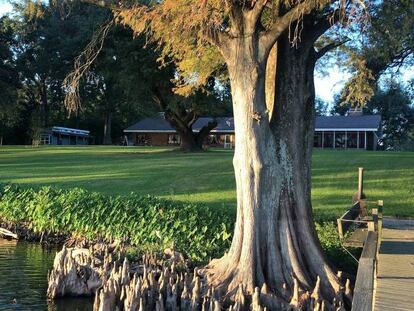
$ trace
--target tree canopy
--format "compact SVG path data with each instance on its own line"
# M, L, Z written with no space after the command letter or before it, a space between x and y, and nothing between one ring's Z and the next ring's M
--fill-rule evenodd
M303 17L308 14L318 15L327 23L334 24L339 21L345 24L361 17L365 12L365 5L363 1L356 0L346 1L311 0L302 1L272 0L255 1L241 0L206 0L202 1L196 0L191 1L183 0L168 0L160 2L144 1L140 3L121 2L115 5L109 1L99 3L105 3L115 10L118 21L129 26L137 33L146 33L150 39L158 43L162 52L162 56L173 59L176 64L179 75L176 81L177 87L176 91L181 94L189 94L197 88L205 84L210 76L222 76L229 40L242 35L253 35L253 29L257 29L254 35L258 35L263 46L259 53L263 53L262 58L268 52L282 32L288 29L290 42L294 45L301 41L302 21ZM252 21L252 25L247 24L240 28L240 21L244 18L240 12L246 13Z

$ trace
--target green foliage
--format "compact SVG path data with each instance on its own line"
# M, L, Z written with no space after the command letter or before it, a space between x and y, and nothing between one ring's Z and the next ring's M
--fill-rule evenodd
M193 204L169 201L149 196L109 196L76 188L69 190L63 190L50 187L43 187L37 190L20 188L14 185L1 185L0 190L0 216L2 220L17 223L27 222L30 228L37 232L48 231L58 233L68 233L84 236L91 239L100 238L107 240L121 240L137 247L141 250L148 250L161 251L175 243L176 247L194 262L204 261L211 257L218 257L230 246L233 218L225 213L202 206L197 206Z
M321 98L317 97L315 99L315 115L318 116L324 116L328 114L328 103L324 102Z
M364 59L362 59L357 55L352 55L350 58L350 62L349 66L353 68L354 74L351 78L346 84L341 94L341 104L349 104L352 106L358 106L362 107L370 100L374 93L373 81L375 80L370 69L368 68Z
M379 113L382 117L382 132L383 136L381 139L380 144L384 149L391 150L399 150L414 149L414 141L410 136L414 130L414 109L409 94L399 85L391 80L388 90L378 90L371 100L367 105L366 110L370 113Z
M12 51L12 46L14 43L14 33L11 20L7 17L0 17L0 137L6 134L17 122L17 117L20 107L16 102L17 96L17 89L19 84L18 79L18 73Z
M373 4L370 9L371 23L365 34L368 40L362 50L364 57L367 61L368 66L375 76L378 78L380 74L389 68L396 68L413 66L414 61L413 57L414 47L414 34L413 30L414 24L414 2L411 0L388 0L386 1L379 1Z
M357 262L348 254L342 246L339 238L336 226L333 222L321 222L316 224L316 230L323 249L325 254L328 258L338 269L343 271L356 270L357 266Z
M179 251L183 253L194 262L206 262L209 258L221 256L226 251L230 245L234 221L234 214L206 206L160 199L152 196L110 196L77 188L66 190L49 187L43 187L39 189L21 187L9 184L0 184L0 218L4 221L16 223L25 223L36 232L47 231L57 233L80 235L91 239L102 238L106 240L120 240L137 247L138 251L161 251L174 243ZM345 266L349 261L350 256L344 252L339 241L335 225L331 222L324 222L315 225L323 248L330 260L339 267Z

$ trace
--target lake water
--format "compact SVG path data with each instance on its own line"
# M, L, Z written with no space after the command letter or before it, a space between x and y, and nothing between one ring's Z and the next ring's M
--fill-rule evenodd
M0 238L0 310L20 310L41 311L45 310L52 311L88 311L92 310L92 300L85 298L68 298L60 299L50 302L46 299L47 283L47 273L52 268L56 250L47 250L43 248L38 244L5 240Z

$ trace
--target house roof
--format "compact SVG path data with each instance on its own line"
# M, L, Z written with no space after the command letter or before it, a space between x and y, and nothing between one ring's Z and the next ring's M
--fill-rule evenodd
M359 130L372 131L377 131L379 128L381 120L381 116L377 115L364 115L362 116L324 116L316 117L316 122L315 126L317 131L344 130L355 131ZM163 117L159 116L160 117L148 118L144 119L125 129L124 132L151 133L161 132L170 133L175 133L175 131L168 122ZM218 126L211 131L213 133L234 133L234 117L221 117L216 119ZM196 132L200 131L202 127L208 124L208 122L214 119L211 117L201 117L193 124L193 130Z
M52 132L59 133L65 135L77 136L88 137L90 133L90 131L86 130L70 128L62 127L58 126L54 126L49 130Z
M143 133L150 132L156 132L175 133L175 129L173 129L169 123L165 119L161 117L147 118L142 120L124 130L124 132L139 132ZM216 119L218 125L210 132L217 133L234 133L234 119L231 117L221 117ZM201 130L209 122L215 119L211 117L200 117L193 125L193 131L197 132Z
M322 116L316 117L315 128L317 130L327 130L325 131L334 130L359 130L376 131L379 129L381 121L381 115L362 115L360 116Z

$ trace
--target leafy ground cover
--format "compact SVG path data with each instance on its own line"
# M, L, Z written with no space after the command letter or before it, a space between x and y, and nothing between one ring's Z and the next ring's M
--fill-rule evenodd
M37 233L45 232L76 236L96 240L112 241L117 240L135 247L132 251L137 254L147 251L160 252L174 244L177 250L184 254L193 264L206 263L211 258L219 258L229 248L235 220L233 213L228 213L223 209L218 209L208 206L156 198L157 197L132 195L126 196L108 195L77 188L64 190L49 186L36 189L7 184L0 184L0 221L26 227ZM317 223L316 228L323 247L329 259L342 270L351 270L356 267L354 262L342 249L333 222Z
M219 256L229 247L232 228L234 220L223 212L206 208L202 208L190 203L176 202L149 196L111 196L76 188L69 190L63 190L50 187L43 187L37 190L10 185L0 185L0 219L5 222L17 224L24 224L36 233L47 232L66 234L107 241L117 240L135 246L141 251L153 251L160 252L173 245L194 262L203 262L210 256Z
M156 147L90 147L44 147L40 148L22 147L0 147L0 182L10 182L30 186L38 186L51 185L66 189L77 187L108 194L128 195L132 192L139 195L152 195L177 201L183 201L226 210L230 214L235 212L235 187L232 163L232 151L220 149L211 149L206 153L184 154L169 148ZM351 204L351 198L357 187L357 167L361 166L365 168L365 192L370 200L384 199L386 215L414 217L414 153L406 152L370 152L350 150L315 150L313 160L312 198L316 220L334 220Z

